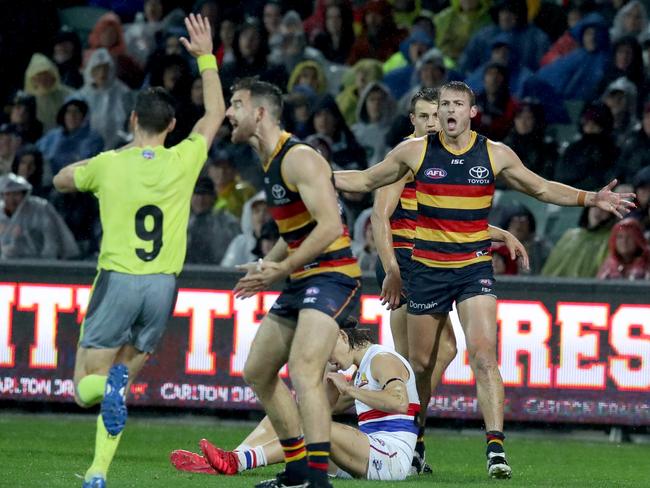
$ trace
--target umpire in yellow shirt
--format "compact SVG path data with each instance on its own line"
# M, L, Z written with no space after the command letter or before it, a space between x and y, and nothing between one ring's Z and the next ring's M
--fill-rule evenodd
M106 473L117 447L127 416L125 400L128 387L160 341L175 303L176 293L176 276L181 271L185 256L187 228L193 189L214 137L224 118L225 106L215 58L212 54L212 37L209 20L191 14L185 21L190 40L181 37L181 44L197 59L202 78L205 114L195 125L189 137L170 149L162 147L166 137L175 127L174 101L163 88L148 88L138 95L130 120L134 135L133 142L120 150L104 152L95 157L63 168L54 179L55 188L61 192L82 191L93 192L99 200L103 236L98 263L98 271L78 346L74 376L77 403L85 408L102 402L98 420L94 460L84 476L83 488L101 488L106 486Z

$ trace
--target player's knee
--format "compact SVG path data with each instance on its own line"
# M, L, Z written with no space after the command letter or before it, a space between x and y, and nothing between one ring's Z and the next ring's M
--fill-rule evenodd
M264 367L259 367L259 365L249 360L247 360L244 367L243 373L243 377L246 383L253 388L253 390L257 392L262 389L269 383L270 383L271 377L268 372Z
M470 363L477 374L486 373L494 369L498 369L498 366L496 352L493 348L487 348L483 349L480 349L470 352L469 357Z
M446 366L450 364L456 356L457 352L457 347L455 341L448 341L440 344L440 348L438 354L439 360L443 362Z
M322 384L322 365L318 365L314 360L302 360L299 358L291 358L288 365L291 375L292 384L297 392L308 391L311 389L320 387Z
M413 370L416 375L430 372L433 368L430 354L426 354L416 351L411 351L409 354L409 361L411 365Z

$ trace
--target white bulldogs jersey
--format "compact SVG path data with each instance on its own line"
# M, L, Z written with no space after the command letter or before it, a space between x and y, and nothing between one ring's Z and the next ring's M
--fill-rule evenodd
M372 434L379 433L403 440L409 444L414 444L418 431L418 427L415 417L420 409L420 405L413 371L407 360L393 350L381 345L372 345L364 355L354 378L354 386L372 391L381 391L384 385L379 384L372 376L370 369L372 360L377 354L384 353L391 354L399 358L408 370L409 376L406 386L409 404L407 414L391 413L372 408L359 400L355 400L356 411L358 418L358 424L360 431L366 434Z

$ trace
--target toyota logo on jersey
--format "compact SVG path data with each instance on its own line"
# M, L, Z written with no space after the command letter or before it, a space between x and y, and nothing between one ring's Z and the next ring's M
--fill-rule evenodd
M286 191L284 187L278 184L274 184L271 190L272 194L275 199L281 199L286 195Z
M469 173L471 177L478 179L483 179L487 178L489 174L489 170L486 168L482 166L476 166L469 169Z

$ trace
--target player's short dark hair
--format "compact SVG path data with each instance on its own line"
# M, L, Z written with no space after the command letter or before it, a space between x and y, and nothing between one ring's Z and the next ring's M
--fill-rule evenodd
M345 333L347 337L349 345L351 349L357 349L363 346L375 343L369 329L358 328L342 328L341 331Z
M252 98L258 103L263 100L269 104L271 109L271 115L279 121L283 110L283 100L282 91L275 85L267 82L261 81L256 77L246 77L248 78L238 79L231 88L232 93L239 90L246 90L250 92Z
M414 114L417 101L422 100L431 103L438 103L438 90L435 88L422 88L411 98L410 105L410 113Z
M138 124L140 128L149 133L158 134L162 133L168 126L175 116L175 101L171 94L165 89L161 87L150 87L139 92L136 99L134 110L138 118Z
M472 89L465 83L461 81L451 81L446 83L439 88L438 95L438 101L443 90L447 90L465 93L469 96L471 106L475 105L476 99L475 95Z

